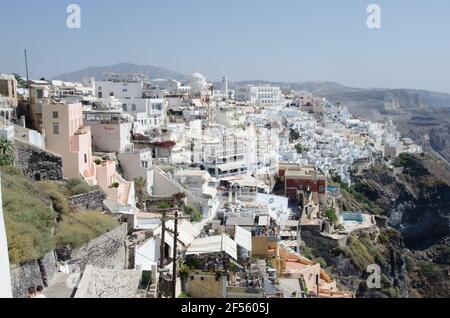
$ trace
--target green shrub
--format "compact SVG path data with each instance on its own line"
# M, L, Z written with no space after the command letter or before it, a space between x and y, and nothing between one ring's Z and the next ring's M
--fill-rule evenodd
M1 139L0 137L0 166L6 166L13 165L15 160L15 153L14 148L15 150L14 144L10 141L2 137Z
M68 245L73 248L77 248L102 235L116 228L120 224L114 218L96 211L88 211L80 213L74 214L73 217L65 216L62 222L58 223L55 234L55 242L57 247L60 247Z
M307 246L304 242L301 242L300 245L300 254L305 257L311 260L315 259L314 258L314 256L312 252L312 249Z
M317 258L315 258L314 261L315 262L320 264L322 269L325 269L327 267L327 263L326 263L325 259L324 259L321 257Z
M114 182L113 184L112 182L111 188L117 188L115 189L119 188L120 185L119 182Z
M290 142L292 143L294 141L298 140L300 137L300 135L298 131L294 129L290 129L289 138Z
M189 216L191 217L191 222L200 222L202 219L202 215L199 210L195 208L192 206L188 205L184 207L184 213Z
M407 153L401 153L398 157L394 159L393 163L392 163L394 167L403 167L407 166L410 162L412 158L412 155Z
M394 287L390 287L382 290L384 294L385 294L390 298L400 298L400 292L398 288Z
M423 262L420 266L420 270L423 275L424 276L431 282L437 283L441 281L446 279L446 276L443 271L441 267L437 265L430 262Z
M68 181L66 185L68 191L70 195L78 195L87 193L91 191L91 187L83 180L79 178L73 178L69 180Z
M5 220L5 225L8 238L8 248L10 255L11 262L14 264L37 258L42 256L53 248L53 244L51 235L55 222L55 215L51 207L51 202L46 203L45 198L39 188L22 174L19 169L11 167L2 167L2 185L3 207Z
M163 201L158 204L158 209L168 209L172 207L172 205L170 203L166 201Z
M28 224L11 221L9 217L5 217L5 224L7 236L9 259L12 264L19 264L36 259L53 249L53 242L50 233L43 233L35 227Z
M62 215L70 212L69 204L66 197L63 193L64 187L54 182L45 181L47 182L42 182L38 184L38 186L47 198L48 197L52 202L53 208L57 215L57 220L59 221L61 219Z
M367 266L371 264L375 263L374 256L369 252L367 248L357 237L352 235L353 236L349 236L347 243L347 249L344 249L344 252L346 255L352 262L355 267L362 271L366 270Z
M339 220L338 219L336 212L337 211L333 208L326 208L324 211L324 215L329 219L332 224L337 224Z

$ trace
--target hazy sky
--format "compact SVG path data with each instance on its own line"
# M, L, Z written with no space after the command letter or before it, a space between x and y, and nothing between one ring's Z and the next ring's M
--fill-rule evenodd
M129 0L125 1L109 0L37 0L2 1L0 8L0 72L15 72L24 74L23 48L28 48L31 77L49 77L91 66L101 66L124 62L159 66L183 73L201 72L210 80L216 80L226 74L230 80L258 79L292 81L327 80L360 87L418 88L450 92L450 1L446 0L338 0L221 0ZM382 11L382 28L377 30L366 28L367 6L372 3L380 4ZM71 2L81 5L81 29L68 29L66 8Z

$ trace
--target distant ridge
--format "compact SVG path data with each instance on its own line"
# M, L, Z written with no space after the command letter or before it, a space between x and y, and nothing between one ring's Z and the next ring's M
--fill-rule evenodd
M54 77L53 79L57 80L70 81L80 81L84 77L94 77L97 79L102 79L104 73L110 72L119 73L141 73L147 75L150 79L161 78L173 79L181 81L185 80L185 75L163 68L150 65L139 65L128 63L119 63L114 65L97 67L99 66L89 67L78 71L66 73Z

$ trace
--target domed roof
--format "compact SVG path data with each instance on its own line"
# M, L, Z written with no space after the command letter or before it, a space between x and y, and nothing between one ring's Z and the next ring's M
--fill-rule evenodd
M190 76L188 76L192 79L196 79L203 80L206 78L203 75L197 72L190 74Z
M194 90L198 90L200 91L206 89L207 83L206 84L206 79L202 74L198 73L193 73L189 75L188 80L188 86L189 86Z

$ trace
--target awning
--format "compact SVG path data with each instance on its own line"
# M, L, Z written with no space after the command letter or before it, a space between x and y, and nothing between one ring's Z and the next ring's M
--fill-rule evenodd
M239 226L235 226L235 238L236 244L244 248L248 251L252 251L252 241L251 232Z
M280 221L280 226L291 227L298 227L299 225L299 221L297 220L284 220Z
M216 253L225 252L237 261L237 246L235 241L231 239L227 234L223 234L221 235L214 236L203 238L199 238L194 240L187 250L185 255L199 255L211 253Z
M186 246L190 245L194 240L200 233L200 230L193 226L190 222L186 220L183 220L179 222L178 227L178 240L184 244ZM174 220L170 220L166 222L166 229L173 232L174 230Z
M232 170L239 169L245 166L243 162L230 162L232 163L228 163L217 165L218 169L220 169L222 172Z
M238 216L229 216L226 221L226 226L232 226L236 225L243 226L254 226L254 218L250 216L244 216L246 217Z

